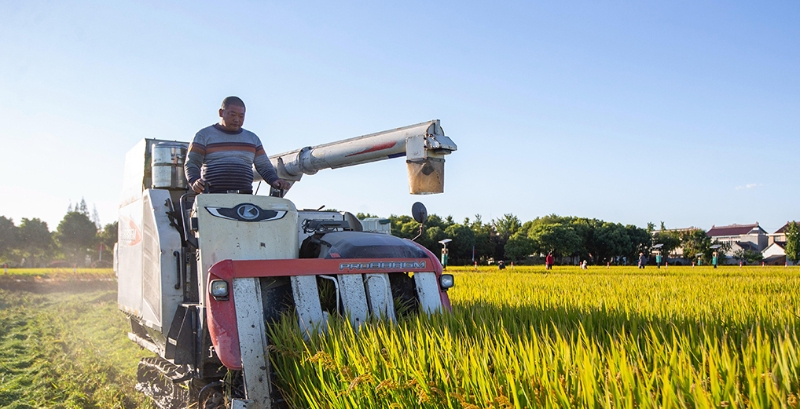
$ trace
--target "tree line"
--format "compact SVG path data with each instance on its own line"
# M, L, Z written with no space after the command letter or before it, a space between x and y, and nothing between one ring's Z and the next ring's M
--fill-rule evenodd
M560 264L577 264L581 259L593 264L636 264L640 252L649 255L654 247L658 247L663 255L673 255L676 249L681 248L685 260L701 260L709 264L714 250L721 254L729 250L729 244L714 243L704 230L675 231L666 229L663 222L658 230L652 222L645 228L583 217L550 215L523 222L512 213L485 223L479 214L458 224L450 215L445 218L433 214L428 217L423 233L416 240L436 255L441 255L442 246L439 242L448 238L449 263L454 265L483 264L500 261L523 263L540 263L546 254L552 253ZM0 215L0 263L23 267L70 266L110 266L117 237L118 222L100 225L96 212L90 213L83 198L80 203L70 207L54 232L50 231L46 223L37 218L22 218L18 226L10 219ZM392 235L412 239L420 234L419 224L407 215L389 217ZM796 262L800 257L800 234L796 223L790 223L787 232L786 254L788 259ZM733 256L745 262L761 261L761 252L741 251ZM360 213L358 219L378 216Z
M18 226L12 219L0 215L0 264L6 264L10 267L69 267L73 266L84 267L94 266L99 267L110 267L113 255L113 247L117 240L117 222L101 226L96 211L90 212L83 198L79 204L69 206L67 212L54 231L50 231L48 224L38 218L22 218Z
M726 252L730 250L730 244L713 241L702 228L683 231L668 230L662 222L659 230L652 222L645 228L583 217L550 215L523 222L514 214L504 214L503 217L486 222L478 214L473 219L467 218L461 223L456 223L450 215L444 219L436 215L429 216L425 230L417 241L435 254L440 256L443 245L438 242L448 238L449 263L454 265L479 264L500 260L522 263L542 263L545 255L551 252L559 264L576 264L583 259L592 264L637 264L639 253L649 256L655 248L665 256L676 257L676 249L682 249L682 260L687 263L698 259L709 265L715 251L719 254L720 262ZM419 233L419 225L409 216L389 216L392 235L407 238L415 238ZM800 236L796 223L791 223L787 232L786 252L788 259L796 262L800 257ZM759 262L763 255L756 251L740 250L732 256L744 262ZM359 214L357 218L377 217L369 214Z
M643 228L595 219L567 216L550 215L523 222L514 214L505 214L501 217L485 223L479 214L472 219L467 218L461 223L455 222L452 217L442 218L436 215L429 216L425 230L417 241L435 254L441 254L442 245L438 242L447 238L452 240L448 245L450 264L460 265L476 263L482 264L498 260L533 263L551 252L559 263L576 263L580 260L586 260L590 263L610 263L614 264L635 263L640 252L648 252L653 244L652 227ZM414 238L419 232L419 225L409 216L390 216L392 234L403 238Z

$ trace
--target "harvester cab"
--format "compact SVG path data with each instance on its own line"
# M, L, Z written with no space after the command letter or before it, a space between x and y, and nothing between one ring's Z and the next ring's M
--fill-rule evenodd
M182 174L188 143L145 139L127 154L115 262L119 285L118 304L130 319L129 339L157 355L139 362L137 389L151 396L159 408L268 408L285 406L279 392L273 385L275 373L270 366L267 326L288 314L294 314L303 334L324 331L331 316L347 316L354 327L372 318L393 320L409 312L433 313L451 309L446 291L453 283L452 276L443 275L440 263L430 251L415 242L382 233L366 231L352 213L297 209L292 202L282 197L241 194L192 194ZM435 120L425 123L280 154L270 158L281 178L295 182L324 168L335 168L406 156L411 194L443 192L444 156L457 149ZM414 204L414 217L423 224L427 212L421 204Z

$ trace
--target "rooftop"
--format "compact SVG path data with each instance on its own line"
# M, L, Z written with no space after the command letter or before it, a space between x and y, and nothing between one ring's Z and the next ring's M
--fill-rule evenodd
M790 220L773 234L778 234L785 233L786 230L791 222ZM800 227L800 222L798 222L798 226Z
M741 248L746 251L748 250L752 251L757 252L759 251L757 246L753 243L745 241L743 242L736 242L737 245Z
M707 232L707 236L712 237L745 235L756 229L761 231L766 234L766 232L759 225L757 221L755 224L748 224L742 225L738 224L734 224L726 226L714 226Z

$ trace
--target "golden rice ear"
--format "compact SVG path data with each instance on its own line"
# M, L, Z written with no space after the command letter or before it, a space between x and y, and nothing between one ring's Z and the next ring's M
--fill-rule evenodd
M287 398L293 404L335 407L345 401L354 407L446 407L451 401L462 407L604 407L604 402L631 403L645 407L657 395L660 403L696 405L714 398L729 408L746 399L784 399L797 403L791 384L771 382L774 376L796 376L800 370L791 365L797 336L790 330L799 323L798 310L784 308L800 289L800 284L785 267L735 266L715 272L709 267L672 266L667 270L643 273L634 266L615 266L584 272L573 266L563 266L551 275L538 274L544 267L517 265L513 275L485 266L448 266L448 272L457 275L459 284L450 291L454 313L433 316L411 315L399 319L397 325L372 321L356 334L344 320L331 324L329 332L304 342L294 331L284 340L301 354L281 353L276 363ZM770 368L771 375L747 368Z

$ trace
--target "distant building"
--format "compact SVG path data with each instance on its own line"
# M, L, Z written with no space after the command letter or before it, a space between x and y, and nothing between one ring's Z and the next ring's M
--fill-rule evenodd
M788 227L791 222L787 222L786 224L772 234L769 234L769 244L778 243L786 243L786 231ZM798 224L800 227L800 222Z
M761 252L754 243L747 241L741 241L732 243L729 251L725 253L727 257L722 263L729 264L737 264L740 260L735 258L738 255L744 255L744 252L756 253L757 254Z
M756 223L754 224L741 225L736 224L725 226L714 226L707 232L707 236L713 241L723 244L730 244L730 249L725 252L725 256L732 259L738 250L749 250L757 252L763 251L769 245L769 238L767 232Z
M773 242L762 252L763 260L767 265L784 265L787 261L785 250L785 242ZM789 262L789 265L793 265L793 263Z
M769 265L783 265L788 262L788 265L795 265L790 261L788 261L785 253L786 243L786 232L791 221L786 223L786 224L771 234L769 234L768 240L769 244L762 252L764 262Z

